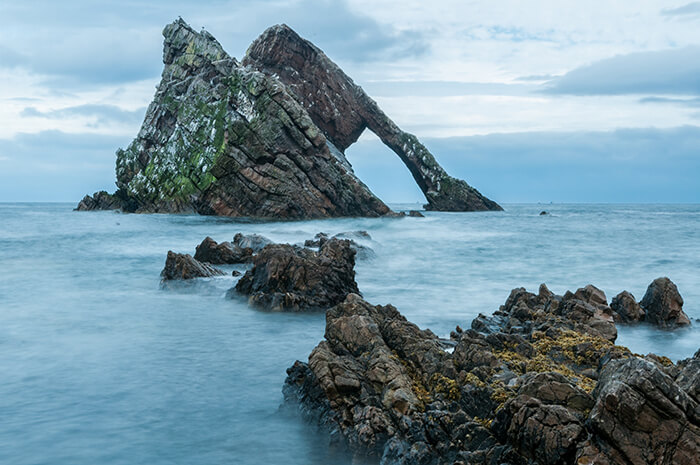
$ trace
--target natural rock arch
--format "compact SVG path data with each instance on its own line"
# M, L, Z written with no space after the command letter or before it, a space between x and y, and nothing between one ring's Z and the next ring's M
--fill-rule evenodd
M417 138L400 130L359 87L317 48L286 26L274 26L263 33L251 46L242 64L225 52L217 40L206 31L197 32L180 19L164 28L163 74L138 135L126 149L117 151L116 173L118 190L115 194L99 193L83 198L77 210L116 209L133 212L191 212L223 216L298 219L349 216L381 216L393 213L354 173L343 152L368 127L403 160L428 200L427 209L449 211L500 210L499 206L463 181L450 177Z
M378 136L382 142L395 152L407 167L428 201L427 210L453 211L502 210L497 203L485 197L464 181L449 176L423 144L413 135L402 131L363 90L315 45L301 37L286 24L271 26L251 44L242 63L279 78L303 105L316 125L321 128L326 136L339 150L343 151L357 140L364 130L368 129Z

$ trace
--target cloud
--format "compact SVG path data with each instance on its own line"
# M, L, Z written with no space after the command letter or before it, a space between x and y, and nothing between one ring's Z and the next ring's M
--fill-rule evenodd
M656 94L700 95L700 46L689 46L684 48L658 51L642 52L620 55L577 68L547 83L542 91L551 94L590 95Z
M26 117L36 117L50 119L61 119L75 117L86 117L95 119L98 126L105 125L112 123L138 124L143 120L143 116L145 112L145 107L133 111L125 110L113 105L97 104L84 104L48 111L40 111L33 107L27 107L21 112L21 116Z
M531 82L539 82L550 81L559 77L561 77L557 75L547 74L540 75L536 75L522 76L515 79L516 81Z
M323 0L300 0L281 4L262 15L251 15L251 21L257 19L259 24L258 34L271 25L277 23L286 23L303 37L313 42L327 53L333 59L361 63L387 59L393 60L410 57L420 57L428 52L429 46L423 32L414 29L398 30L393 25L380 23L365 14L352 9L347 1Z
M138 2L94 2L83 0L72 0L69 7L48 1L27 2L4 12L0 24L5 33L0 45L0 68L10 68L20 66L45 79L45 86L56 89L69 89L131 82L158 78L162 68L162 28L180 15L195 28L205 27L222 42L229 53L240 58L250 42L266 28L276 23L286 23L327 51L336 59L358 62L419 56L428 50L427 43L420 32L412 30L398 30L390 25L382 24L353 9L344 1L318 0L272 1L211 1L200 4L184 1L153 1L145 5Z
M670 16L674 17L683 16L693 16L700 15L700 2L691 2L691 3L675 8L668 9L664 9L660 12L662 16Z
M534 85L495 83L461 82L448 81L374 81L363 84L363 88L374 97L408 97L412 96L429 97L445 97L469 95L528 95L533 89Z
M685 107L696 108L700 108L700 97L694 98L679 98L657 97L646 97L639 100L640 103L656 103L677 105Z
M700 202L700 185L697 181L700 163L697 149L700 145L700 126L686 126L668 129L623 129L607 132L536 132L435 139L427 139L423 141L450 174L466 180L486 195L500 202L593 202L612 203L635 202ZM348 157L360 178L387 201L417 201L409 173L396 156L377 140L365 140L348 150ZM400 193L406 197L397 199L393 193Z

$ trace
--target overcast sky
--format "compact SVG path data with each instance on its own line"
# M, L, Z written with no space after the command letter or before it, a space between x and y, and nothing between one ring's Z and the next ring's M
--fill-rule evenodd
M180 16L197 29L206 28L233 56L242 57L249 43L269 25L284 22L320 47L366 90L401 127L420 136L452 174L462 177L491 197L500 202L700 202L700 2L638 0L634 1L451 1L301 0L271 1L91 1L85 0L1 2L0 8L0 201L76 201L87 192L114 189L114 152L135 137L162 70L162 27ZM398 159L368 134L347 152L359 175L387 202L423 200Z

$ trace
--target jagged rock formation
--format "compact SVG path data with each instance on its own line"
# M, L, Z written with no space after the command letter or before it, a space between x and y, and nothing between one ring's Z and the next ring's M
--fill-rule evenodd
M267 245L272 244L271 240L259 234L251 234L245 235L241 233L236 233L233 239L233 246L244 249L249 248L255 253L257 253L263 249Z
M649 285L643 298L639 304L645 313L645 320L653 324L663 327L673 328L673 327L690 325L690 320L682 309L683 304L683 300L675 284L669 278L663 277L655 280Z
M168 251L165 265L161 275L163 281L178 280L187 280L197 278L218 276L224 273L208 264L200 262L188 254L180 254L172 251Z
M393 213L354 174L342 151L359 135L365 124L355 122L354 113L322 115L308 109L308 100L299 98L296 87L284 85L286 75L277 77L254 68L251 54L247 59L251 66L243 66L225 52L219 43L207 31L196 32L181 19L165 27L162 78L138 136L126 149L117 151L117 190L115 194L99 193L80 202L77 210L120 209L130 212L196 212L202 214L293 219L345 216L381 216ZM427 150L414 137L401 132L368 97L354 102L365 118L373 117L370 127L399 153L419 181L433 209L454 210L500 209L461 181L447 176ZM313 84L324 90L350 80L339 69L326 83L316 80ZM343 136L344 131L330 131L328 124L352 127L352 136ZM281 66L286 58L296 60L288 66L297 66L298 56L282 55L270 59ZM260 45L275 32L287 29L273 28L255 43ZM330 116L337 123L327 123ZM316 59L309 66L319 65Z
M357 260L366 260L375 258L376 254L372 248L359 243L354 239L361 240L371 240L371 237L367 231L351 231L349 232L341 232L331 237L327 234L322 232L317 233L314 237L314 239L309 239L304 242L304 246L319 249L331 238L340 239L347 239L350 243L351 248L355 250Z
M238 264L251 262L254 252L252 248L233 245L226 241L219 244L210 237L206 237L196 248L194 259L203 262L213 264Z
M277 25L267 29L249 48L242 63L280 79L302 104L314 122L338 150L342 152L357 140L367 127L399 156L409 170L428 201L424 208L431 210L458 211L500 210L500 206L483 195L463 181L449 176L428 150L416 137L401 130L362 89L316 46L302 38L286 25Z
M310 310L324 310L343 301L349 293L359 293L355 277L355 252L349 240L332 239L326 241L317 252L306 248L284 244L273 244L265 246L253 259L253 266L238 282L230 295L241 294L247 296L249 304L263 309L291 311Z
M353 293L326 313L325 339L312 352L307 363L297 361L289 370L283 393L288 404L330 433L331 440L347 446L359 458L367 456L380 460L381 465L456 464L480 463L522 465L598 465L695 464L700 454L700 417L698 404L700 351L691 359L674 364L666 358L652 355L643 358L613 344L615 332L603 294L592 285L558 297L542 285L538 295L515 288L504 305L492 317L479 316L465 332L458 327L447 342L407 321L393 306L372 306Z

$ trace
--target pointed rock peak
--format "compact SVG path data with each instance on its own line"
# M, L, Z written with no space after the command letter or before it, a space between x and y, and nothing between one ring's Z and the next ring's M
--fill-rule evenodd
M216 61L230 58L221 45L210 33L204 30L197 32L181 18L178 19L165 27L163 31L164 41L163 61L166 65L177 64L193 64L203 59L207 61Z
M249 61L259 61L269 59L272 63L279 55L297 55L306 56L312 54L323 54L323 52L311 42L303 38L289 26L285 24L278 24L268 28L259 36L253 41L247 50L244 62L251 57Z

